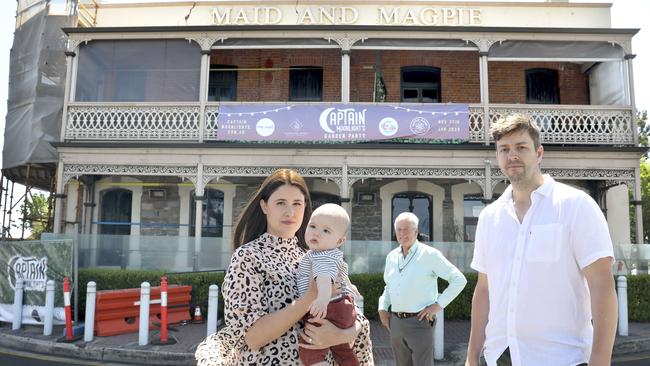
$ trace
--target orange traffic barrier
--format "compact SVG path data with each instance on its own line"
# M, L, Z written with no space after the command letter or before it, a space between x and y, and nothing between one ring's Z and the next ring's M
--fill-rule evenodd
M134 332L138 332L139 322L139 310L140 288L118 290L107 290L97 291L96 301L95 332L96 336L108 336ZM167 297L167 321L172 324L190 320L189 302L190 304L192 286L169 285ZM151 287L151 296L149 324L150 329L154 328L152 322L161 322L161 286Z

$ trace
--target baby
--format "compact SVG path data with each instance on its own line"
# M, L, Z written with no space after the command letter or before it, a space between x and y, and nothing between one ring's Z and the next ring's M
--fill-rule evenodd
M348 268L343 259L343 253L338 249L346 240L346 233L350 223L349 215L341 206L334 204L324 204L313 211L305 235L305 240L310 249L303 258L299 266L297 281L299 293L303 295L307 292L311 278L315 279L318 293L317 297L310 306L310 310L305 319L313 317L320 318L326 318L339 328L345 329L354 325L356 321L356 312L353 298L354 293L348 278ZM360 365L357 358L349 343L343 343L327 349L315 350L299 347L299 354L304 366L317 365L327 365L324 360L330 350L339 366ZM339 289L336 295L332 296L332 287Z

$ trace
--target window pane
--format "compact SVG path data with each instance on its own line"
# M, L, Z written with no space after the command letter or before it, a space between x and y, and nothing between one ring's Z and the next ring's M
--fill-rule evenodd
M204 200L200 201L202 205L202 237L223 237L223 224L224 202L224 195L222 191L213 189L206 189L204 193ZM192 192L191 196L190 223L190 236L195 236L195 222L196 205L195 192Z
M295 68L290 70L289 91L289 100L294 101L322 101L323 77L323 70L319 67L312 67L296 66Z
M526 102L532 104L558 104L560 103L557 71L555 70L538 68L526 70Z
M211 101L236 101L237 71L231 69L236 69L236 66L226 65L212 65L209 77L208 100ZM220 68L227 70L219 71Z
M439 92L435 89L423 89L422 92L422 102L427 102L432 103L439 102L438 93Z
M419 219L419 228L418 228L420 240L427 241L433 240L432 219L432 199L429 195L418 192L405 192L394 195L392 201L391 238L395 238L394 223L398 215L404 212L413 212Z
M403 99L405 100L409 99L413 99L417 100L418 98L418 90L416 89L404 89L403 94Z
M82 101L199 101L200 48L195 44L180 40L121 40L119 41L93 41L81 46L79 53L75 100Z

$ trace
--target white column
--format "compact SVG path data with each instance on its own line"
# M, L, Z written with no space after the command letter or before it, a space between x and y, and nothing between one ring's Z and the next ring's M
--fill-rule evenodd
M489 102L488 59L488 54L487 50L479 52L480 58L480 80L481 102L483 109L484 142L485 146L490 144L490 138L489 133L490 123Z
M209 79L210 57L211 49L201 51L200 86L199 94L200 102L199 129L199 143L202 143L204 139L205 125L205 112L207 100L207 94Z
M643 223L642 200L641 188L640 175L640 168L636 166L635 171L634 196L636 223L636 240L637 244L644 244Z
M627 83L629 99L630 106L632 107L632 128L634 135L634 144L637 145L639 141L638 140L638 132L636 126L636 114L635 95L634 90L633 67L633 60L636 55L632 54L626 54L624 58L628 77Z
M342 52L341 78L341 101L344 103L350 103L350 50L343 49Z
M64 141L67 122L67 115L68 103L70 100L71 93L72 83L76 83L76 74L74 79L73 76L73 65L75 58L76 53L69 51L65 51L66 59L66 77L64 89L64 94L62 114L62 119L60 137L60 141Z
M607 221L611 238L614 245L621 244L631 244L630 233L629 202L628 189L625 184L620 184L622 185L615 186L606 191Z
M80 186L78 180L75 184L69 183L67 186L66 208L64 218L66 225L62 228L62 232L66 234L74 234L78 233L78 221L81 221L80 215L78 214L79 204L78 200L79 196L79 192ZM71 224L74 222L76 224Z
M195 249L193 261L193 267L194 271L199 270L199 260L201 252L202 221L203 211L204 190L203 177L203 164L199 163L197 167L197 177L195 187L195 200L196 206L195 213L195 245L194 247Z
M61 234L61 221L63 214L64 182L63 173L64 165L60 158L57 165L56 176L56 182L55 205L55 211L53 227L53 234Z

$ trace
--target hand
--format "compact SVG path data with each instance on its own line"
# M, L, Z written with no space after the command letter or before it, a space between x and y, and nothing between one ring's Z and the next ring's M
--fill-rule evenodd
M310 313L313 317L322 319L326 317L327 313L327 307L329 303L329 299L328 298L322 299L318 298L314 301L313 301L310 307Z
M441 311L443 309L442 308L439 304L435 303L433 304L428 306L418 313L418 318L420 321L424 319L425 319L431 322L435 319L437 313Z
M379 314L380 320L383 326L390 330L390 313L384 310L379 310Z
M306 349L325 349L340 344L350 342L344 335L346 330L339 329L326 319L312 318L305 325L305 329L298 333L305 343L299 343L299 346Z

